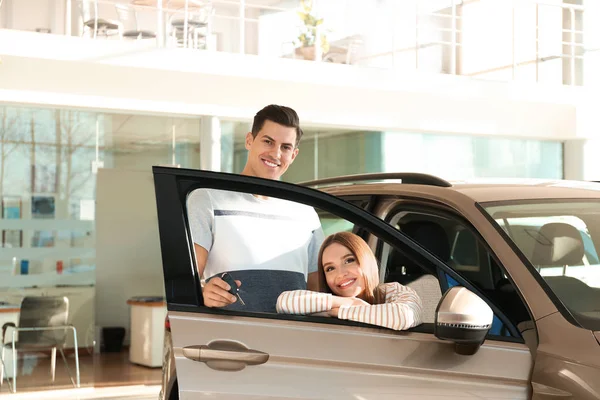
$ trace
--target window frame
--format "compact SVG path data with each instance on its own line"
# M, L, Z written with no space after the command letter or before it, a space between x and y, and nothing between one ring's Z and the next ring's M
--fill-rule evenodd
M508 205L535 204L590 202L600 202L599 198L555 198L549 199L506 200L475 203L476 207L487 220L496 230L511 248L551 301L563 317L570 323L576 327L593 331L600 331L600 320L580 315L576 319L572 312L566 306L554 291L549 286L542 275L537 270L526 255L522 251L505 230L501 227L487 210L488 207ZM585 322L585 326L578 321L581 320Z
M199 314L214 314L266 319L291 320L339 325L346 325L388 330L384 328L357 322L324 317L287 315L282 314L249 312L217 309L204 306L200 286L200 279L197 272L192 239L187 216L187 197L193 190L202 188L226 190L257 194L286 199L324 210L347 220L376 236L381 244L385 242L403 251L407 251L421 263L431 264L454 278L457 282L482 298L491 307L495 307L480 290L415 242L377 216L339 197L314 189L290 183L234 174L199 170L192 170L163 167L153 167L160 241L168 311L178 311ZM422 324L407 331L414 332L432 333L432 324Z
M469 220L455 210L442 203L440 203L427 199L409 196L388 196L389 200L394 199L386 207L387 211L383 217L384 221L388 223L400 212L409 211L436 216L449 219L456 221L473 234L478 242L480 248L483 247L509 281L518 295L529 316L530 320L534 321L531 311L528 305L517 286L506 269L490 246L476 228L471 224ZM498 308L495 303L484 294L476 292L492 309L495 315L507 326L512 337L492 335L487 335L487 339L504 341L524 343L524 339L519 330L510 320L504 312ZM383 250L382 244L378 242L376 256L383 263L381 255ZM442 290L442 296L447 288L440 281L440 286ZM460 271L453 271L457 274L461 275L462 279L467 280L462 275ZM439 278L436 273L436 278Z

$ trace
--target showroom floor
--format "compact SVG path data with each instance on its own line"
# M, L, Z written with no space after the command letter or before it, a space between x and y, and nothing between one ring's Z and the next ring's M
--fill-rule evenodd
M156 398L160 389L161 369L139 366L129 362L127 349L120 353L106 353L84 356L80 356L80 373L81 387L77 389L73 388L67 370L59 355L57 359L55 383L51 381L50 370L50 356L43 354L23 354L20 358L17 373L17 393L10 395L8 384L4 381L0 389L3 398L10 399L68 398L95 399L109 398L114 399L120 398L135 399ZM68 359L71 372L75 374L75 364L73 355L69 355Z

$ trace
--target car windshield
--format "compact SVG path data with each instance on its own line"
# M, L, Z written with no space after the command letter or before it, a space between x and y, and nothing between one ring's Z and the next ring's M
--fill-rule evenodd
M600 323L600 260L599 256L600 244L600 201L580 200L556 200L483 203L484 208L509 236L529 260L551 289L566 307L581 326L591 329L596 329Z

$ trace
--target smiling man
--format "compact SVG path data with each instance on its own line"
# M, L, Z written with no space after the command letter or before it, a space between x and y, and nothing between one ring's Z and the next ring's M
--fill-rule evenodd
M283 291L301 289L316 287L316 274L318 253L323 237L319 219L313 208L283 200L250 194L208 189L198 189L191 193L187 201L189 222L195 249L198 271L204 282L202 290L205 306L259 312L275 312L277 298ZM254 118L252 130L246 134L245 144L249 157L241 174L261 178L279 180L300 152L298 147L302 134L297 113L289 107L269 105L258 112ZM230 285L220 277L227 271L236 281L242 301L228 292Z

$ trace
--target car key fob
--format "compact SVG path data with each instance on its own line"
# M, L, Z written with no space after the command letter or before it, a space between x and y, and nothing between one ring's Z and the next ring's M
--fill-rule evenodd
M239 289L236 282L235 281L231 275L227 273L223 273L220 277L224 281L228 284L229 284L230 288L229 293L237 297L240 302L241 305L245 306L244 302L239 294Z

